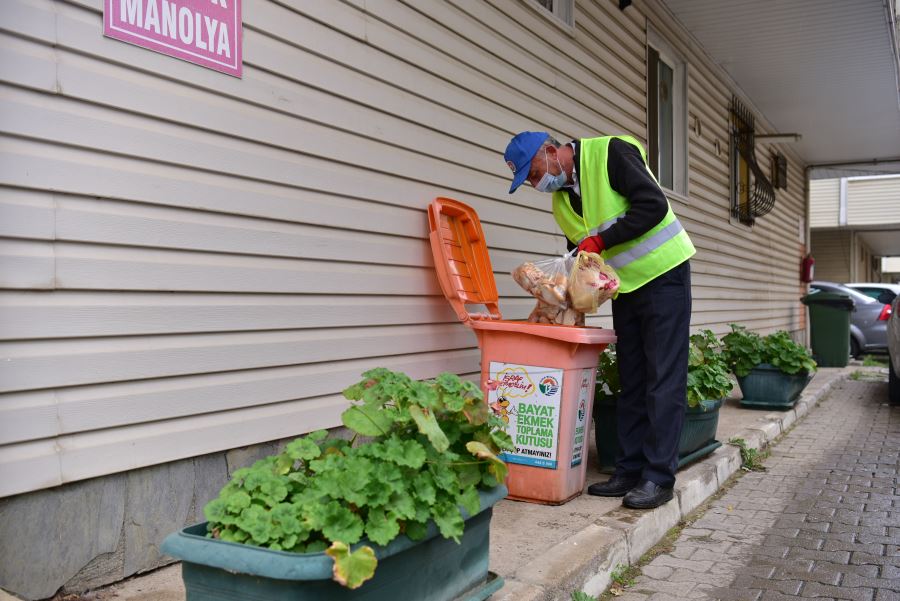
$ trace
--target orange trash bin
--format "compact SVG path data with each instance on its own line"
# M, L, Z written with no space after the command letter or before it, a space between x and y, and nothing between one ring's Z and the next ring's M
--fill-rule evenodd
M464 203L448 198L436 198L429 207L430 239L436 271L441 288L460 320L475 332L481 352L481 384L491 409L505 421L517 450L502 455L509 467L508 480L509 498L547 504L561 504L581 494L585 485L588 439L598 358L607 345L616 341L614 331L602 328L541 324L502 319L494 277L482 228L476 212ZM487 380L497 382L496 390L488 390Z

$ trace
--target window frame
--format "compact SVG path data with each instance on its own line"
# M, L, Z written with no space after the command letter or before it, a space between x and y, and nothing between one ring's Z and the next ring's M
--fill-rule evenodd
M659 149L658 68L658 61L664 62L673 72L672 108L673 112L672 135L673 160L672 169L672 188L660 183L663 189L685 197L689 197L689 152L688 121L688 63L674 47L652 28L648 27L647 35L646 62L647 90L647 125L648 157L653 173L658 176L659 172Z
M749 204L750 194L750 188L752 183L749 164L738 149L738 138L733 133L729 133L729 142L730 152L729 156L730 202L729 214L731 223L749 228L755 226L755 219L751 216L745 219L738 214L737 208L740 203ZM742 199L739 186L743 179L747 179ZM749 207L745 214L750 214Z
M548 8L543 4L542 0L532 0L533 3L543 12L552 16L558 24L571 29L574 29L575 13L575 0L549 0L552 4L552 8Z

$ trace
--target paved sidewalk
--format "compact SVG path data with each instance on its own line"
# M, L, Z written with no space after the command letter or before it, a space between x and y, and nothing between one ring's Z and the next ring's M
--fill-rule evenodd
M683 529L672 551L654 558L618 601L670 601L720 599L732 601L775 601L802 596L859 601L900 600L900 491L898 487L898 450L900 446L900 409L887 407L886 383L847 380L841 383L813 412L778 444L764 463L767 471L747 473L688 528Z
M647 511L624 509L620 500L583 495L561 506L547 506L504 500L495 507L491 530L491 570L504 577L506 585L491 597L491 601L569 601L572 591L579 589L595 595L605 590L616 567L635 563L675 525L717 491L740 468L740 454L736 447L726 444L707 458L679 471L675 500L657 509ZM795 406L787 411L769 412L739 408L739 390L721 410L717 439L724 443L733 437L743 438L751 448L763 448L816 406L834 386L861 366L820 369ZM60 596L60 600L105 601L109 600L148 601L182 601L184 597L179 565L175 564L84 595ZM608 478L594 468L596 455L591 434L587 484Z

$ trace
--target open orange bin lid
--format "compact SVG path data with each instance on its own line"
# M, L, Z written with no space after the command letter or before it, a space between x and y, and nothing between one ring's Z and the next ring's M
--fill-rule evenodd
M498 294L484 234L477 214L473 208L455 199L439 197L432 202L429 208L430 241L437 275L442 291L461 321L476 330L517 331L547 338L582 344L607 344L615 341L614 331L602 328L555 325L503 320L498 303ZM466 305L484 305L487 311L470 313Z

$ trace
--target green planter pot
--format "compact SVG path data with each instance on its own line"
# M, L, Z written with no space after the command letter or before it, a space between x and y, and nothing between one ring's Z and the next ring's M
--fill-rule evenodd
M788 374L769 364L759 364L746 376L737 378L743 397L740 403L742 407L765 409L777 409L786 410L793 406L802 391L812 379L813 375L808 373Z
M467 517L461 544L442 537L434 524L430 522L425 540L415 542L402 535L384 547L373 545L378 562L374 577L355 590L347 589L332 580L333 560L324 553L296 554L207 538L205 521L167 536L160 549L163 553L181 560L187 601L241 600L278 601L394 601L398 599L414 599L424 601L482 601L503 586L503 579L488 572L489 528L493 505L508 494L506 487L500 486L488 491L480 491L481 509L477 515Z
M704 400L696 407L687 407L685 415L685 420L679 443L679 456L678 467L680 468L710 453L722 444L715 439L719 413L724 400ZM616 397L607 395L596 394L593 412L595 432L595 440L598 452L599 469L603 473L613 473L615 464L615 456L618 450L618 443L616 433Z

